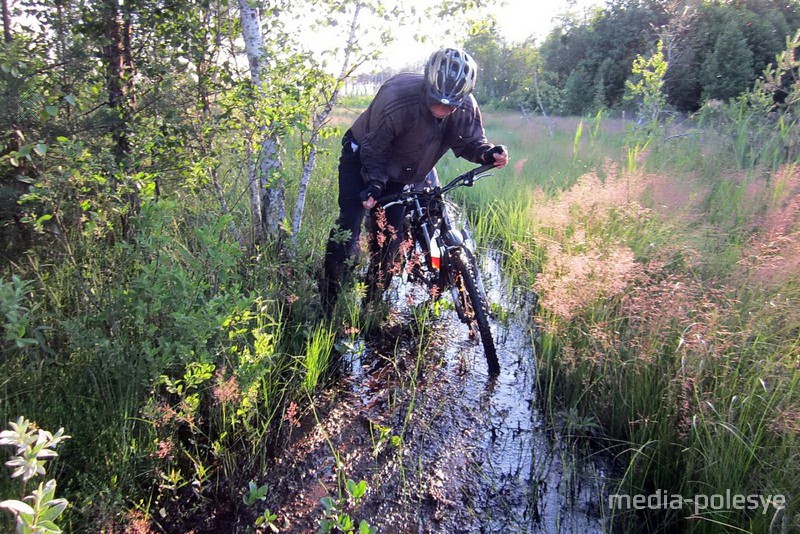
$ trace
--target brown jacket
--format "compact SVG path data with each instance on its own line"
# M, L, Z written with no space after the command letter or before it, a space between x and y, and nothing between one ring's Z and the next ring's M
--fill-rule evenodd
M394 76L383 84L371 104L356 120L351 128L352 135L359 147L363 168L362 175L365 185L373 180L385 184L390 181L408 184L421 182L448 149L452 149L456 156L478 163L483 163L482 155L494 145L487 143L478 106L471 94L455 112L444 119L436 119L428 109L425 83L422 74L403 73Z

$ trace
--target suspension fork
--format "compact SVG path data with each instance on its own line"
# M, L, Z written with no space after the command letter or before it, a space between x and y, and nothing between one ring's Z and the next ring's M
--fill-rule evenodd
M414 199L413 209L422 234L424 251L428 256L428 266L435 272L439 272L441 268L441 259L442 249L437 241L438 240L437 229L432 226L433 221L429 212L427 213L423 210L419 200Z

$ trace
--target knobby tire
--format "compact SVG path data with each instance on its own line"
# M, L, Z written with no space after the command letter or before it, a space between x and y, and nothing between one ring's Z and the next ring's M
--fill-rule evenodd
M500 366L489 323L489 304L479 277L480 275L474 257L468 249L460 248L451 255L451 267L453 271L453 283L458 291L468 300L465 307L465 313L468 319L472 319L477 326L487 361L489 375L498 375L500 371Z

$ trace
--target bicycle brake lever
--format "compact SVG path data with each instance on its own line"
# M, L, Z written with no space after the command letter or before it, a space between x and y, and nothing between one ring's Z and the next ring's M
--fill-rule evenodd
M379 205L384 209L386 209L392 206L396 205L403 204L403 201L398 199L384 204Z

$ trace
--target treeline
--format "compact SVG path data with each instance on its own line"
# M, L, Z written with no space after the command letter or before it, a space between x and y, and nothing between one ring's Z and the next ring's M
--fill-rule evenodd
M750 0L676 2L664 0L609 0L604 8L579 16L564 17L541 44L532 40L519 44L508 44L497 25L489 21L474 28L465 45L476 57L483 70L477 91L480 100L502 108L535 110L544 107L549 114L584 115L604 108L621 110L633 105L626 97L626 81L631 79L632 65L637 56L654 54L658 42L663 43L663 55L668 67L663 79L663 92L669 107L680 112L694 112L707 100L727 100L749 90L764 70L786 46L786 41L800 26L800 7L796 1Z

